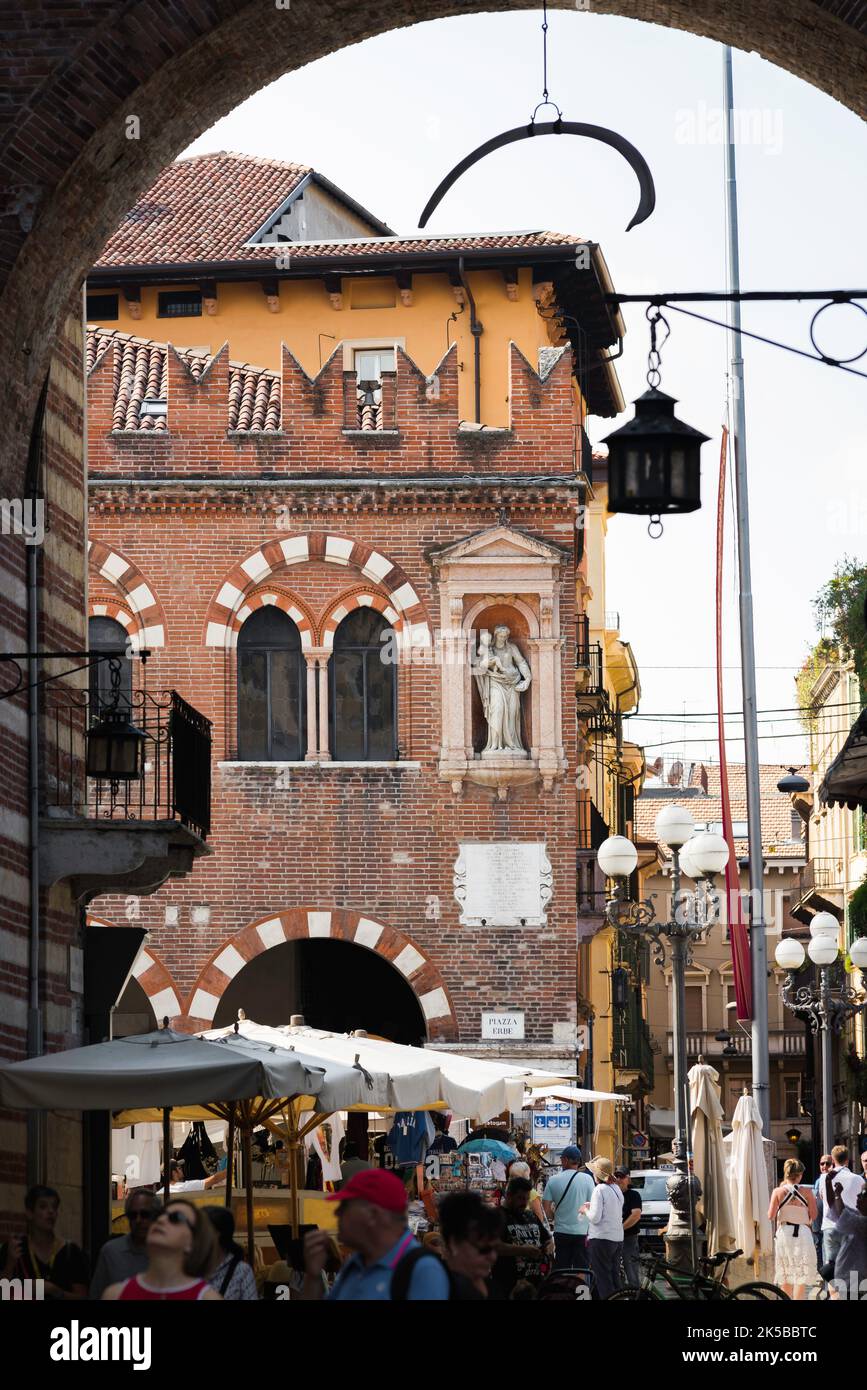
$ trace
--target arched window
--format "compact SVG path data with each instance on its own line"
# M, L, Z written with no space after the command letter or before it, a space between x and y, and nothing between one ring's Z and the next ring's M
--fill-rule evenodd
M299 629L284 612L271 604L256 610L244 623L238 638L238 758L245 761L299 761L303 758L304 702L305 692L304 667Z
M107 616L95 616L88 619L88 644L93 663L89 669L90 710L93 717L98 716L105 708L114 705L110 666L107 660L95 660L97 655L118 657L120 661L120 706L129 709L131 701L131 664L126 652L128 633L120 622Z
M346 617L335 632L333 654L330 664L330 743L333 759L347 761L392 761L396 756L396 667L392 658L395 644L384 636L393 634L389 624L374 608L363 607L355 610Z

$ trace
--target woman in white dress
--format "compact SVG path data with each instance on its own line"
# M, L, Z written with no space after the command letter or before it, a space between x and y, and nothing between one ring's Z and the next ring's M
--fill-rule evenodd
M817 1214L816 1198L811 1187L799 1185L805 1168L796 1158L785 1161L783 1182L772 1193L768 1216L775 1227L775 1281L792 1299L799 1300L806 1298L808 1289L819 1281L816 1251L810 1227Z

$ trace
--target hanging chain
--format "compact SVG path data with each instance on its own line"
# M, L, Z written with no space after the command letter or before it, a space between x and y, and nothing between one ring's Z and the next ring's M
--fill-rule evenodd
M650 389L658 389L661 381L661 351L671 333L670 326L658 305L649 305L646 311L646 317L650 326L651 347L648 356L647 382ZM660 323L665 327L665 333L660 342L657 344L657 328Z
M545 106L553 107L557 113L557 120L554 124L556 133L559 133L559 124L562 120L562 112L558 105L549 99L548 78L548 58L547 43L548 33L547 0L543 0L542 46L543 70L542 77L543 81L542 98L533 111L528 129L529 134L535 134L535 122L538 111Z

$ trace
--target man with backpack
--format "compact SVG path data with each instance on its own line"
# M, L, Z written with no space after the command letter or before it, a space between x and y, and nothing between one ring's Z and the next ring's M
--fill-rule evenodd
M587 1268L586 1239L589 1222L579 1209L592 1197L595 1184L592 1177L583 1168L583 1158L580 1148L570 1144L561 1154L561 1172L548 1180L543 1196L543 1205L548 1222L553 1224L555 1251L554 1269Z
M327 1200L338 1201L338 1241L354 1251L340 1271L331 1290L326 1295L321 1276L333 1247L330 1233L319 1230L308 1233L304 1242L305 1274L303 1300L362 1301L447 1301L452 1293L448 1272L436 1255L423 1249L407 1227L407 1194L401 1179L387 1170L371 1169L355 1173L337 1192L328 1195Z

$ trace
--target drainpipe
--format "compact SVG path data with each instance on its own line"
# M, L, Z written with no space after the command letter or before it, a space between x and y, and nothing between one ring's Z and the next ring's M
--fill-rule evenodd
M483 332L483 326L476 316L476 310L475 301L464 271L464 257L460 256L458 263L458 271L460 282L466 295L470 310L470 331L474 339L474 405L475 423L481 424L481 390L480 367L480 338Z
M39 647L38 576L37 546L29 543L26 547L26 613L28 661L28 810L29 832L29 906L27 1056L41 1056L43 1044L43 1025L39 980L40 952L39 845L39 697L37 652ZM48 381L46 377L33 422L28 456L27 491L35 506L39 491L42 439ZM27 1160L28 1186L44 1180L44 1112L29 1110L27 1114Z

